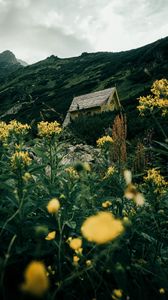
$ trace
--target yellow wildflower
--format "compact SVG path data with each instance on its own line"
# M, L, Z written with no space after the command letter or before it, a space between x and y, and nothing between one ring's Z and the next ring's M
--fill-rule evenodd
M134 200L137 206L143 206L144 204L144 200L145 202L144 196L140 193L138 192L136 186L131 183L132 184L129 184L125 190L124 196L128 199L131 200L131 199Z
M127 186L125 190L124 195L127 199L133 199L137 206L141 206L143 205L145 200L143 195L139 192L137 190L136 186L132 184L132 175L131 171L127 170L124 171L124 176Z
M109 178L110 177L116 172L116 168L113 166L112 166L108 167L108 168L105 175L103 179Z
M156 186L161 187L167 187L168 185L168 181L165 181L164 177L160 174L160 170L155 169L157 168L151 168L153 169L149 169L147 172L147 176L144 176L144 179L147 183L147 181L149 182L153 182Z
M56 198L54 198L50 200L47 206L47 209L50 214L52 214L57 213L60 208L60 203L58 199Z
M124 178L127 185L130 184L131 184L132 180L132 174L130 170L124 170Z
M79 255L82 255L83 249L84 248L77 248L79 249L75 250L75 253Z
M160 294L165 294L165 289L164 288L160 288L159 291Z
M143 194L138 192L135 197L134 200L137 206L143 206L145 201L145 199L143 195Z
M78 261L81 259L76 255L74 255L73 258L73 263L74 265L78 265Z
M9 133L8 128L6 123L4 122L0 122L0 140L2 141L6 141L7 137L8 139Z
M50 240L48 241L55 239L56 235L56 231L51 231L53 232L49 232L47 236L46 235L45 240Z
M29 172L25 172L23 176L22 177L25 182L28 182L32 177L32 176Z
M138 192L137 193L137 189L136 186L131 183L132 184L129 184L125 190L125 193L124 194L127 199L134 199L136 196Z
M48 272L47 271L47 276L51 275L55 275L55 270L53 270L50 264L47 268Z
M69 244L70 248L72 248L74 250L79 250L77 249L81 248L82 244L82 240L79 238L75 238L71 239Z
M124 226L128 226L127 227L131 225L132 224L129 218L125 216L124 215L123 222Z
M70 243L70 242L72 239L72 237L69 237L66 241L66 243Z
M121 298L123 294L123 293L121 289L115 289L113 290L112 299L116 300Z
M15 150L20 151L22 147L20 144L15 143L14 147L15 145Z
M112 202L107 200L108 201L103 202L102 205L103 208L107 208L111 206L112 204Z
M121 221L114 218L114 216L109 212L100 212L96 215L94 215L87 218L84 222L81 228L81 231L83 235L88 241L97 243L98 244L103 244L109 242L113 240L121 234L124 230L124 228Z
M13 133L19 135L25 135L28 131L30 128L31 127L27 124L23 124L15 120L12 120L8 125L8 129L10 133Z
M11 160L11 164L13 168L17 168L20 164L26 166L27 166L31 163L32 159L29 156L28 152L26 151L27 152L21 151L17 151L12 155Z
M57 121L53 122L48 122L40 121L42 122L38 123L37 128L38 126L38 132L39 136L44 137L51 137L51 136L60 134L62 130L59 123Z
M75 167L69 167L65 169L65 172L71 176L69 177L79 178L79 176L77 172L74 168Z
M106 144L113 144L113 141L112 136L111 138L108 134L107 136L103 136L102 138L99 138L96 142L99 147L102 147Z
M42 262L36 261L32 261L27 267L24 273L25 281L22 285L22 290L31 294L35 296L42 296L47 290L49 286L49 281L47 277L47 271L44 264Z
M13 120L8 124L4 122L0 122L0 140L4 141L8 138L11 133L19 135L23 135L27 133L30 128L30 126L26 124L23 124L15 120Z
M164 116L168 114L168 80L166 79L162 79L160 80L156 80L153 84L151 89L152 95L149 95L145 97L144 96L139 98L139 106L137 107L141 114L143 114L143 112L149 110L147 111L153 112L153 110L157 108L158 109L161 111L162 116Z
M92 265L92 261L90 260L86 260L86 266L89 267Z

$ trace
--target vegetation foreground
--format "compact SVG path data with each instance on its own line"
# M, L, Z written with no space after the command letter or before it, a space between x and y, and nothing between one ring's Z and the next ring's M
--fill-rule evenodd
M13 120L8 123L0 122L0 191L0 288L0 299L68 299L100 300L105 299L167 299L168 295L168 188L167 171L165 165L168 153L168 140L162 128L158 126L164 138L164 142L156 142L157 147L149 148L139 143L134 154L129 154L127 150L126 133L126 117L121 114L115 118L112 130L112 135L105 135L97 140L98 153L94 163L82 162L75 162L69 165L62 163L67 149L67 137L58 122L47 122L43 121L37 124L37 129ZM168 81L164 79L155 82L152 87L150 96L140 97L138 109L141 115L146 113L156 121L159 114L167 123L168 107ZM155 160L151 159L151 151L155 151Z

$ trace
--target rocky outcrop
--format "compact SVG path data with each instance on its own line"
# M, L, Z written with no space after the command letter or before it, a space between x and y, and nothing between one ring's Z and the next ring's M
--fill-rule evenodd
M93 147L89 145L83 144L78 144L76 145L69 145L67 148L67 153L64 157L61 162L61 164L66 165L71 165L76 162L78 161L83 162L93 163L97 161L99 156L100 150Z

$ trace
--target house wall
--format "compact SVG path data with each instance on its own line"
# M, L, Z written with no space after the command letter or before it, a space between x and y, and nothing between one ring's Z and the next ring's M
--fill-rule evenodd
M115 109L119 109L120 105L119 101L115 93L114 95L110 97L107 103L103 104L101 108L101 112L110 111L114 111Z
M109 103L103 104L101 108L101 112L109 111L113 111L115 108L115 106L113 102L111 102Z
M82 115L91 115L91 116L98 113L101 113L101 108L99 107L94 108L88 109L84 111L80 111L70 112L70 118L73 120Z

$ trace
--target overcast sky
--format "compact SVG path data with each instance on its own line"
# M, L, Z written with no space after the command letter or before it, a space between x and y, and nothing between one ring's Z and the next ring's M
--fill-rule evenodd
M168 11L168 0L0 0L0 52L7 49L12 51L17 57L26 61L32 63L45 58L53 54L62 57L79 56L82 52L109 51L120 51L139 47L164 37L168 35L168 25L167 21Z

